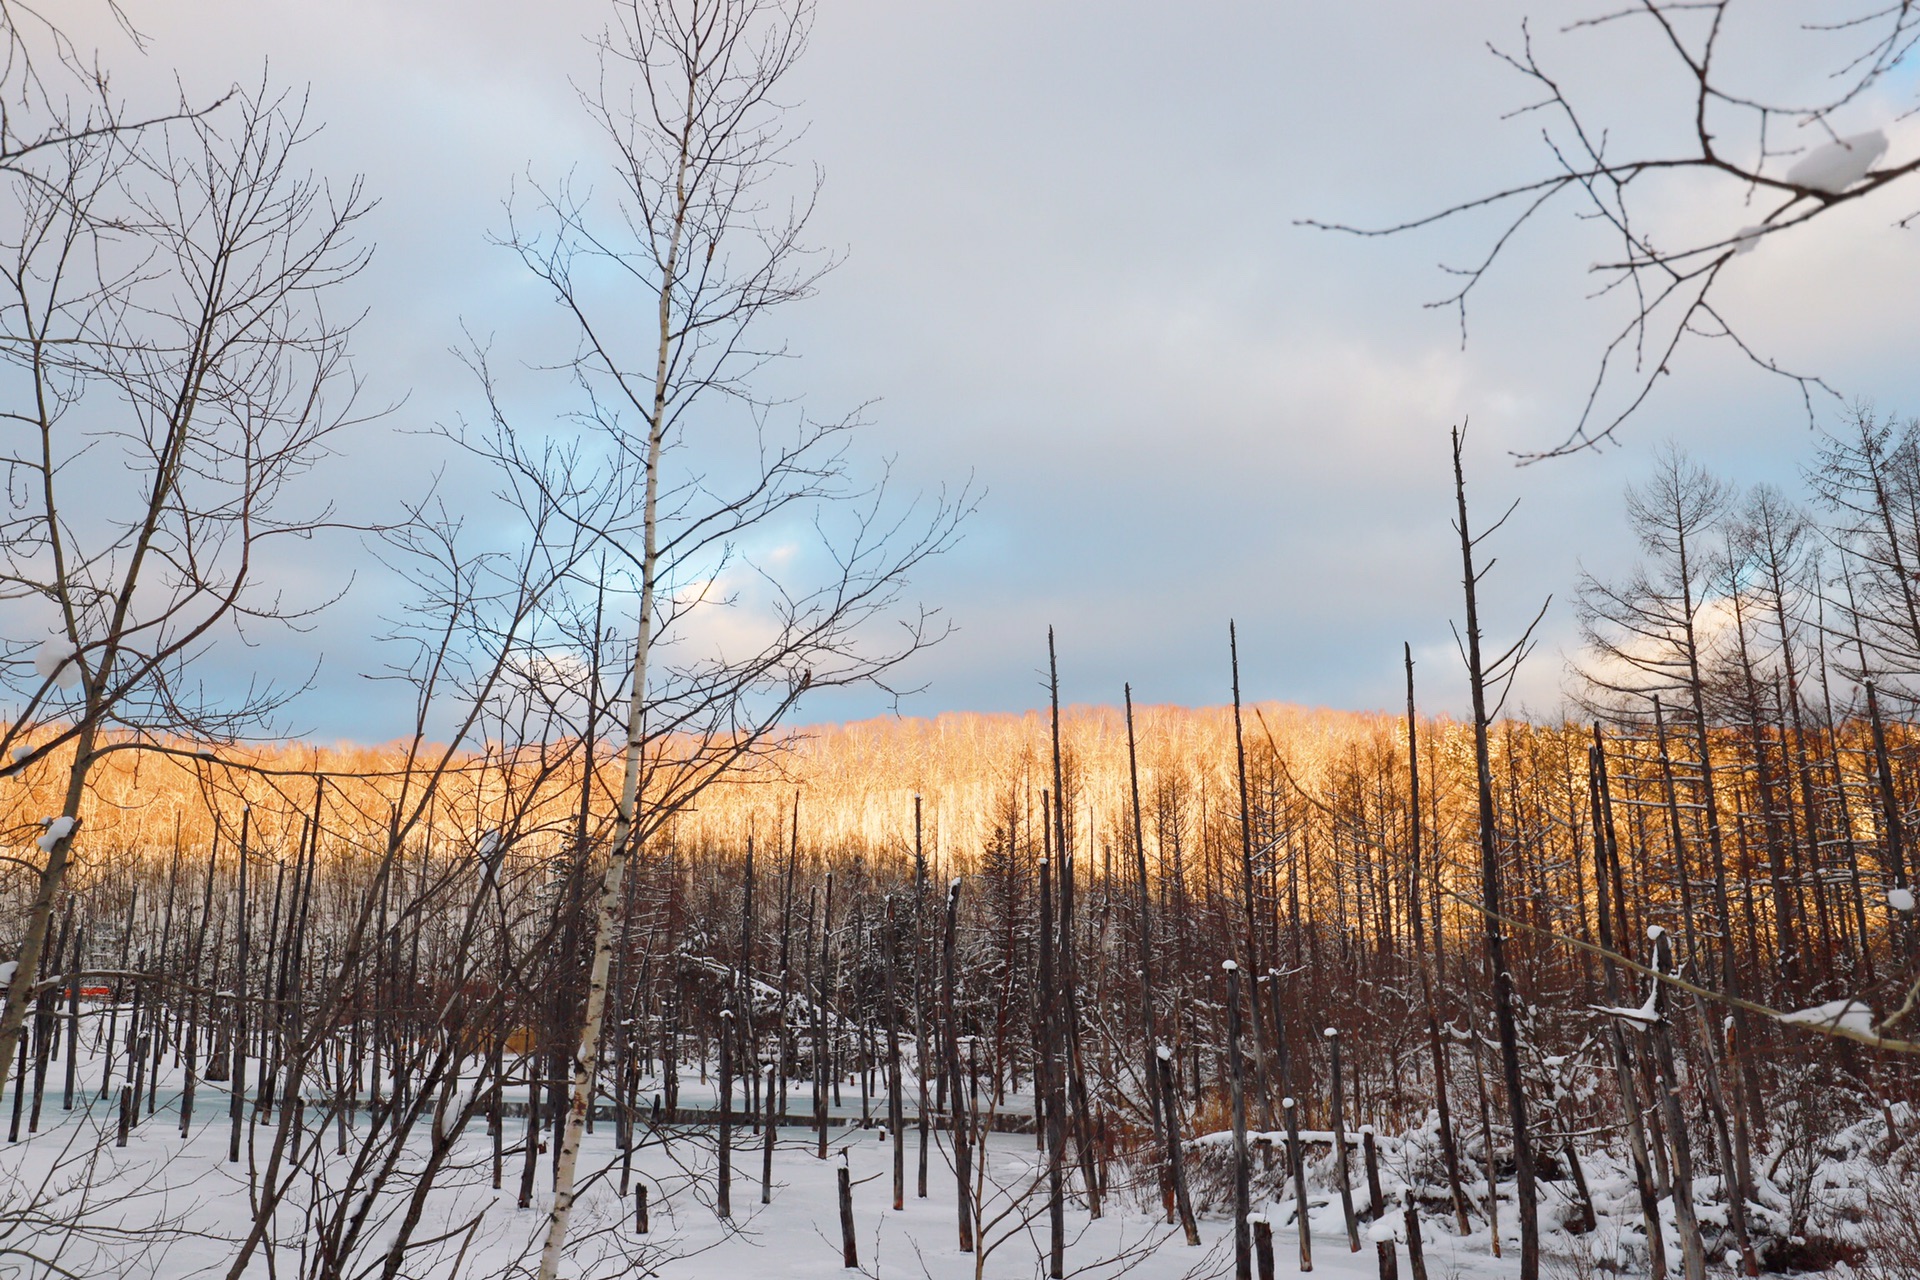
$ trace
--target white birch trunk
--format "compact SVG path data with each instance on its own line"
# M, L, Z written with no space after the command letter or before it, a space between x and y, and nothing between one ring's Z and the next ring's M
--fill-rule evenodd
M667 379L672 343L672 284L677 268L686 207L686 154L682 150L677 215L668 248L658 302L658 340L654 396L649 429L645 480L642 579L622 781L608 863L603 876L586 1005L575 1055L571 1095L555 1171L555 1194L538 1276L540 1280L555 1280L569 1228L579 1148L595 1082L605 1013L609 969L625 872L636 840L644 731L645 696L658 558L656 526L659 466L666 424Z

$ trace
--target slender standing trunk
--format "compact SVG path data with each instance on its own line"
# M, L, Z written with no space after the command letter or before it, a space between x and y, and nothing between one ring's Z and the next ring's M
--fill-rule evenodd
M1777 794L1780 786L1775 777L1762 721L1764 710L1746 634L1745 609L1739 591L1732 594L1735 639L1745 705L1748 748L1753 760L1755 789L1761 814L1773 909L1776 957L1786 991L1796 998L1802 993L1802 927L1795 927L1796 902L1792 875L1788 867L1788 839L1782 824ZM1786 772L1785 724L1782 723L1781 762ZM1791 791L1788 787L1788 810L1791 806Z
M1156 1056L1157 1047L1152 970L1152 938L1148 870L1145 853L1136 744L1130 684L1123 686L1128 752L1130 808L1137 885L1136 926L1145 1071L1142 1077L1153 1134L1157 1145L1162 1137L1162 1110ZM1169 1169L1163 1161L1159 1172L1163 1200L1168 1210L1172 1209L1172 1188Z
M1059 881L1058 902L1060 917L1057 943L1058 1015L1063 1068L1071 1104L1074 1142L1090 1216L1098 1220L1102 1215L1101 1192L1094 1159L1093 1120L1085 1079L1085 1066L1080 1043L1079 991L1075 925L1076 875L1067 818L1067 804L1061 746L1057 663L1053 628L1048 627L1049 677L1054 784L1055 868Z
M742 1076L744 1100L751 1121L758 1115L751 1095L757 1085L758 1073L755 1048L757 1039L753 1017L754 857L754 839L751 829L747 837L744 869L740 958L736 1000L738 1011L738 1046L742 1057L738 1066Z
M896 971L898 960L898 940L894 897L888 894L886 901L885 990L887 1024L888 1134L892 1149L893 1210L903 1211L905 1194L905 1164L899 1023Z
M1345 1126L1345 1095L1341 1064L1340 1038L1336 1028L1328 1027L1324 1033L1330 1048L1331 1099L1330 1103L1333 1152L1344 1222L1351 1252L1359 1252L1361 1248L1357 1217L1352 1197L1348 1147Z
M1864 682L1870 721L1882 830L1884 863L1893 891L1911 893L1905 862L1904 839L1899 807L1894 787L1884 727L1880 714L1875 683L1870 679ZM1913 948L1914 933L1907 925L1912 913L1899 911L1892 904L1894 899L1890 896L1884 900L1888 902L1889 936L1893 939L1896 957Z
M1688 545L1683 531L1675 541L1684 623L1684 654L1688 667L1687 681L1698 770L1699 793L1707 840L1719 937L1722 991L1738 1000L1744 993L1734 936L1723 834L1720 819L1705 704L1705 683L1702 674ZM1735 1166L1733 1173L1741 1194L1751 1199L1751 1166L1747 1106L1759 1104L1760 1096L1742 1061L1734 1062L1732 1075ZM1732 1013L1739 1043L1743 1048L1748 1039L1749 1025L1745 1011L1736 1004Z
M688 223L688 181L693 164L686 133L682 133L672 223L667 234L657 295L657 319L653 397L646 425L640 592L626 726L622 781L607 863L602 876L585 1010L574 1055L572 1090L555 1166L555 1196L537 1280L555 1280L570 1223L580 1142L598 1064L616 916L625 872L641 829L639 810L644 749L647 682L659 566L658 506L662 452L670 420L671 364L677 345L674 299Z
M1175 1201L1186 1244L1196 1247L1201 1243L1185 1173L1180 1131L1178 1092L1173 1069L1173 1051L1169 1046L1157 1046L1155 1065L1159 1079L1159 1092L1162 1100L1166 1157L1174 1192Z
M1403 642L1407 683L1407 725L1409 780L1409 916L1415 968L1419 976L1432 1063L1439 1138L1459 1235L1469 1234L1468 1216L1449 1104L1447 1054L1442 1040L1432 978L1428 972L1425 942L1421 853L1423 828L1420 813L1420 790L1413 662L1409 643ZM1435 899L1439 897L1436 871Z
M239 1162L246 1086L246 1052L248 1043L246 1009L246 986L250 940L248 891L250 807L243 809L238 851L237 922L237 966L232 986L233 998L232 1064L229 1074L229 1163Z
M777 1097L776 1080L779 1068L769 1065L767 1072L763 1102L764 1110L763 1153L760 1204L765 1205L770 1204L772 1174L778 1126L775 1111Z
M1722 1169L1734 1167L1734 1155L1727 1127L1727 1109L1720 1082L1720 1059L1714 1046L1718 1031L1702 997L1696 993L1692 999L1701 1025L1707 1069L1701 1074L1707 1086L1708 1098L1713 1116L1713 1134ZM1725 1181L1723 1192L1743 1274L1751 1277L1759 1275L1758 1260L1751 1243L1743 1195L1737 1178Z
M1063 1169L1064 1125L1063 1121L1064 1093L1060 1080L1061 1072L1056 1053L1057 1032L1052 892L1052 871L1046 858L1039 863L1039 951L1040 1051L1035 1093L1037 1103L1043 1099L1047 1170L1049 1231L1048 1274L1050 1280L1063 1280L1065 1243Z
M1465 598L1467 652L1474 721L1475 759L1478 782L1478 820L1487 957L1492 979L1496 1022L1512 1130L1522 1250L1520 1264L1521 1280L1539 1280L1539 1243L1537 1195L1526 1098L1522 1085L1512 975L1508 968L1503 928L1492 777L1488 750L1485 684L1477 610L1478 575L1473 560L1475 541L1470 532L1465 494L1460 431L1454 430L1452 449Z
M1686 1280L1705 1280L1705 1260L1692 1197L1692 1162L1691 1147L1680 1095L1680 1086L1670 1030L1664 1014L1663 983L1655 982L1655 1013L1661 1020L1648 1028L1661 1076L1659 1095L1672 1148L1672 1197L1677 1226L1681 1239ZM1662 973L1671 972L1670 945L1664 931L1655 926L1653 967Z
M915 1009L918 1160L917 1169L916 1196L923 1199L928 1197L930 1130L931 1119L927 1086L927 1065L929 1054L924 962L926 934L925 908L926 866L924 853L921 797L916 794L914 813L914 989Z
M1641 1114L1639 1095L1624 1036L1617 1021L1609 1020L1606 1035L1614 1066L1616 1088L1625 1115L1629 1150L1650 1252L1649 1280L1665 1280L1668 1270L1658 1200L1648 1161L1648 1145ZM1623 1000L1618 972L1612 958L1616 946L1610 909L1610 871L1618 856L1601 730L1596 721L1589 756L1590 807L1594 829L1597 909L1601 947L1609 954L1602 962L1604 989L1609 1004L1618 1008Z
M722 1009L719 1016L718 1144L717 1197L717 1215L724 1219L731 1218L732 1109L734 1017L733 1010Z
M1303 1273L1313 1271L1308 1196L1305 1169L1305 1151L1299 1136L1299 1114L1295 1100L1291 1096L1282 1099L1287 1131L1289 1173L1292 1179L1295 1193L1295 1220L1299 1257L1298 1270Z
M971 1171L971 1127L967 1093L964 1087L959 1044L960 1038L955 996L955 952L960 881L956 876L948 888L943 953L943 1018L945 1025L945 1055L949 1085L951 1136L957 1191L958 1227L958 1248L963 1254L974 1250L974 1223L970 1195Z
M72 1110L77 1090L78 1048L80 1011L79 1007L81 975L86 942L90 936L84 930L76 937L67 990L66 1043L66 1060L64 1068L63 1110Z
M830 870L825 877L824 903L821 922L817 977L814 990L813 1102L816 1131L816 1157L824 1161L828 1154L829 1102L828 1097L830 1051L829 1044L830 1031L827 1006L832 985L830 962L831 919L834 877Z
M1235 1280L1252 1280L1250 1224L1250 1176L1243 1057L1241 1046L1241 1000L1239 968L1233 960L1223 962L1227 977L1227 1029L1233 1151L1233 1193Z
M791 1039L788 1017L791 978L790 951L793 887L797 864L798 826L800 794L796 789L790 818L788 859L784 875L782 904L779 972L780 976L780 1000L775 1039L779 1082L778 1114L784 1121L788 1105L788 1065Z
M1258 947L1256 880L1253 849L1252 814L1248 792L1237 647L1237 628L1230 619L1229 629L1240 840L1242 860L1242 889L1245 920L1245 959L1250 983L1255 1090L1258 1098L1260 1124L1263 1131L1270 1131L1273 1126L1267 1062L1267 1042L1260 1001L1257 997L1259 976L1262 972Z

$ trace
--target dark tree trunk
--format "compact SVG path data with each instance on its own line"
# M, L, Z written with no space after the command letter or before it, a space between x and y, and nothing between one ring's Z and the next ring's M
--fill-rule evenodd
M1537 1195L1526 1096L1522 1085L1513 981L1506 957L1492 779L1487 737L1488 721L1477 602L1479 575L1474 565L1475 538L1470 534L1461 457L1461 436L1457 428L1453 434L1453 459L1466 612L1466 642L1473 709L1485 940L1513 1141L1522 1248L1520 1264L1521 1280L1539 1280L1539 1241Z

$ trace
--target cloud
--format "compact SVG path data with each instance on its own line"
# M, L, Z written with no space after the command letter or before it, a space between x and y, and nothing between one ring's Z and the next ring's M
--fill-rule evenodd
M1058 623L1072 699L1112 700L1126 678L1157 701L1222 701L1226 619L1240 619L1245 677L1252 695L1362 708L1396 703L1402 638L1422 654L1422 696L1457 709L1465 697L1446 621L1461 612L1445 432L1471 417L1469 484L1477 522L1524 501L1487 553L1501 558L1485 595L1490 636L1522 624L1550 592L1561 597L1521 689L1532 706L1550 705L1573 628L1564 604L1581 560L1603 576L1629 557L1618 500L1653 442L1673 434L1714 470L1789 483L1809 441L1795 395L1705 343L1663 385L1618 452L1514 472L1505 455L1557 441L1571 424L1613 314L1587 270L1606 243L1565 210L1530 229L1476 295L1467 350L1451 315L1419 306L1451 286L1435 264L1471 261L1492 223L1482 219L1401 239L1361 241L1295 227L1303 215L1390 223L1542 171L1536 118L1500 119L1530 96L1483 48L1514 41L1525 5L1430 6L1403 0L1324 6L1122 4L1099 11L985 0L908 5L850 2L825 7L793 88L795 185L826 173L813 235L848 260L770 333L804 358L769 369L766 386L831 416L877 397L861 449L898 458L899 479L928 487L974 471L990 496L960 550L923 573L919 588L964 628L907 675L932 682L910 710L1032 706L1047 623ZM181 67L191 88L258 74L312 85L318 159L332 175L363 173L382 206L368 225L379 251L352 298L369 310L358 347L370 397L405 407L365 430L323 482L374 510L422 487L437 459L423 441L389 434L474 411L474 387L446 350L470 324L505 363L553 355L551 303L487 237L514 182L602 165L569 86L592 66L583 36L609 16L599 4L276 3L221 2L142 10L153 53L116 74L122 89L162 91ZM1920 400L1907 345L1919 241L1888 226L1904 209L1876 199L1798 236L1770 237L1728 274L1727 301L1767 351L1899 410ZM1658 146L1670 137L1674 98L1622 23L1583 34L1542 31L1538 44L1626 141ZM346 675L374 664L364 637L390 592L344 544L324 553L363 569L353 595L305 642L328 653L327 698L308 712L322 733L380 739L392 714ZM1741 51L1743 75L1794 87L1807 79L1789 28L1765 28ZM1726 235L1756 219L1736 191L1698 204L1678 186L1663 196L1688 234ZM764 621L749 607L700 617L700 644L750 646ZM1915 120L1890 131L1894 159L1920 152ZM455 471L448 487L478 505L484 479ZM846 715L880 705L842 697Z

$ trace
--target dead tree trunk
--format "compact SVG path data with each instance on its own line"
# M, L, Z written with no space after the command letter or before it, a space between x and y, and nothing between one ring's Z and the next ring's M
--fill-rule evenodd
M1628 1142L1650 1255L1649 1280L1665 1280L1668 1270L1658 1200L1649 1164L1647 1140L1641 1114L1638 1090L1625 1038L1617 1021L1609 1019L1606 1034L1615 1070L1615 1081L1625 1119ZM1610 902L1610 877L1618 855L1601 731L1596 721L1589 756L1590 808L1594 830L1597 902L1600 943L1609 956L1602 963L1604 989L1609 1004L1618 1008L1623 1001L1617 968L1610 956L1616 951Z
M1035 1096L1037 1102L1044 1100L1049 1226L1048 1277L1052 1280L1063 1280L1065 1236L1063 1174L1064 1120L1064 1091L1056 1052L1057 1036L1052 890L1052 871L1046 858L1039 863L1039 947L1040 1057Z
M1420 983L1434 1077L1434 1093L1440 1143L1459 1235L1469 1233L1468 1215L1449 1103L1447 1054L1441 1037L1437 1004L1428 967L1425 941L1421 852L1423 828L1420 811L1420 788L1413 666L1410 643L1403 643L1407 684L1407 722L1409 785L1409 918L1415 966ZM1439 898L1437 882L1434 897Z
M1352 1198L1350 1164L1345 1125L1345 1099L1339 1034L1337 1028L1327 1027L1324 1033L1330 1048L1330 1073L1331 1079L1330 1122L1336 1171L1345 1227L1351 1252L1359 1252L1361 1248L1357 1217Z
M971 1202L971 1122L961 1063L959 1026L955 995L955 952L961 879L954 877L948 887L943 955L943 1011L946 1067L949 1084L951 1139L956 1180L958 1220L958 1247L961 1253L972 1253L974 1223Z
M1233 1192L1235 1280L1252 1280L1250 1225L1250 1175L1243 1056L1241 1046L1241 1000L1239 967L1232 959L1223 963L1227 979L1227 1029L1233 1151Z
M1162 1146L1163 1128L1159 1075L1155 1060L1158 1043L1155 1028L1151 916L1148 867L1146 862L1131 688L1123 685L1128 751L1129 791L1136 880L1136 926L1145 1071L1142 1078L1155 1143ZM1163 1160L1159 1173L1163 1204L1171 1221L1173 1208L1170 1171Z
M894 897L889 894L886 899L885 982L888 1089L888 1134L892 1149L893 1210L904 1210L905 1168L901 1060L899 1046L899 1016L896 975L898 960L898 939Z
M1258 992L1258 977L1262 971L1258 946L1257 909L1257 880L1253 847L1253 822L1248 790L1237 647L1237 628L1230 619L1229 629L1237 791L1242 865L1242 889L1245 920L1245 959L1250 985L1255 1089L1258 1097L1260 1125L1263 1130L1273 1129L1267 1058L1267 1039Z
M1456 428L1451 439L1466 610L1466 644L1473 711L1485 940L1514 1148L1517 1205L1521 1230L1521 1280L1539 1280L1539 1242L1537 1193L1526 1097L1522 1084L1513 980L1506 958L1492 777L1487 738L1486 666L1482 662L1477 590L1481 572L1475 569L1473 552L1479 539L1471 536L1465 496L1461 432ZM1490 666L1495 669L1524 655L1526 635Z
M1313 1271L1309 1211L1310 1206L1305 1175L1305 1151L1299 1136L1299 1119L1298 1108L1293 1097L1285 1097L1282 1102L1287 1128L1289 1174L1292 1178L1295 1195L1295 1220L1299 1258L1298 1270L1304 1273Z
M735 1015L731 1009L721 1009L719 1015L718 1144L717 1194L716 1199L717 1215L723 1219L731 1218L732 1097L733 1079L733 1047Z
M1672 1150L1672 1198L1681 1241L1686 1280L1705 1280L1705 1259L1693 1202L1691 1145L1680 1095L1680 1088L1670 1026L1665 1020L1663 987L1656 979L1653 991L1653 1011L1657 1021L1647 1028L1660 1070L1660 1097ZM1664 931L1655 926L1652 963L1657 972L1671 972L1670 944Z

